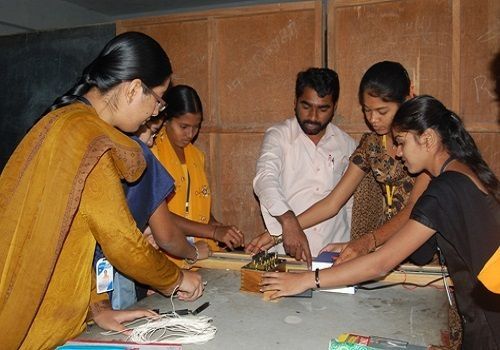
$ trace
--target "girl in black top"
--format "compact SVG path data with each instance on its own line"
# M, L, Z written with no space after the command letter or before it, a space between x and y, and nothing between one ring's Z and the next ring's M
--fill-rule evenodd
M370 254L324 270L299 274L293 273L266 273L263 279L263 291L276 290L272 298L299 293L309 288L320 287L334 287L359 283L385 274L414 251L436 232L439 246L444 256L448 270L455 286L457 305L463 321L463 334L462 349L500 349L500 295L490 292L478 281L477 276L488 259L496 251L500 244L500 192L497 178L482 158L472 138L459 118L432 96L420 96L405 102L398 111L392 124L394 141L398 148L397 153L411 173L428 172L433 178L427 189L416 203L409 220L402 229L378 250Z

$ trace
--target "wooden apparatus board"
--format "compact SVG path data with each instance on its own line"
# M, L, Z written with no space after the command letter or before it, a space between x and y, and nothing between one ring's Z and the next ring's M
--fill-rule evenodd
M442 275L440 266L436 265L417 266L412 264L402 264L390 273L378 280L379 282L390 283L400 283L404 282L420 284L425 284L437 279ZM236 252L215 252L212 256L207 259L197 261L194 267L214 269L239 270L251 261L251 255L246 253ZM297 261L292 257L280 255L280 258L287 260L287 270L307 270L306 263ZM443 286L442 278L432 284L438 287ZM447 284L453 286L451 279L447 276Z
M216 269L236 270L240 270L243 266L251 262L252 258L251 254L244 253L240 252L214 252L211 257L207 259L199 260L194 264L194 267ZM288 269L299 270L307 270L307 267L305 263L297 261L293 258L288 256L284 256L280 255L279 257L286 260Z

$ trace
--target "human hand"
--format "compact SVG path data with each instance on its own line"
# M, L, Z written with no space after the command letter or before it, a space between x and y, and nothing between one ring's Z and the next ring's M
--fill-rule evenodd
M286 296L298 294L303 292L313 286L314 276L311 277L311 272L271 272L267 272L262 275L261 283L260 284L262 292L273 291L275 292L268 296L271 300Z
M231 250L240 246L244 246L244 236L242 232L235 226L231 225L215 225L214 230L213 239L219 242L223 243Z
M181 284L179 285L178 292L179 300L188 301L193 301L197 299L202 295L204 290L204 286L202 282L202 279L200 274L196 272L183 270L183 278Z
M312 262L312 258L310 249L307 238L300 225L298 221L295 216L293 219L284 221L282 224L283 234L283 245L285 250L287 254L293 257L297 260L301 260L306 262L310 269Z
M158 314L150 310L145 309L129 310L114 310L110 308L108 309L102 310L96 314L93 318L94 322L101 328L105 330L121 332L126 335L130 335L131 333L122 323L133 321L140 318L147 317L158 317Z
M208 258L211 254L210 248L209 247L206 241L199 240L201 241L195 241L195 246L197 247L198 251L198 260L204 259Z
M374 246L374 241L370 234L366 234L358 238L347 243L341 251L339 256L336 260L335 264L339 264L353 259L357 257L365 255L372 251Z
M267 230L253 238L251 242L245 247L245 252L252 254L256 254L262 251L266 250L270 248L275 245L275 240L271 234L270 234Z
M335 252L340 253L345 247L348 243L348 242L346 243L330 243L328 244L320 250L318 255L324 252Z

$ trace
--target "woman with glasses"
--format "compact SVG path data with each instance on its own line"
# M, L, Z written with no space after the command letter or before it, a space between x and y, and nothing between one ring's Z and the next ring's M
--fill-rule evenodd
M57 99L53 105L24 138L11 156L0 177L0 270L2 278L0 282L0 326L3 332L2 347L9 349L29 349L52 348L80 334L85 328L85 322L94 305L88 304L97 283L91 266L96 243L99 243L111 264L138 281L151 286L164 294L171 294L175 289L182 300L195 300L204 293L200 274L192 272L182 272L143 238L128 208L122 186L122 181L135 182L144 171L145 163L140 146L123 133L133 133L162 107L160 96L167 90L172 72L168 56L156 41L144 34L131 32L119 35L109 42L94 61L87 66L77 84L63 96Z
M233 249L244 244L244 237L237 227L229 225L223 225L216 220L211 213L211 193L205 171L205 164L204 155L192 142L197 136L202 123L203 115L202 103L197 93L192 87L184 85L177 85L168 90L165 98L167 103L166 112L166 121L156 140L153 151L160 161L175 180L175 192L167 200L170 211L189 220L203 224L199 228L189 231L191 236L198 237L194 240L203 239L207 241L211 250L219 250L216 241L224 243L229 249Z

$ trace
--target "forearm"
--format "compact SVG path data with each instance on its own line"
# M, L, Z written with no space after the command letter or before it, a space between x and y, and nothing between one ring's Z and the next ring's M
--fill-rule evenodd
M377 229L372 232L374 237L374 245L376 245L374 248L378 247L385 243L388 240L406 224L411 213L411 208L405 207L396 215L383 225Z
M105 255L113 266L134 279L144 284L149 285L165 293L171 292L181 278L180 270L162 253L153 248L146 240L138 229L128 209L119 176L114 169L114 165L106 154L101 159L86 181L86 188L82 194L80 205L80 212L85 219L89 228L96 240L101 246Z
M94 234L97 241L101 246L106 257L115 268L125 273L133 279L143 284L148 285L168 295L180 281L182 275L178 267L174 264L161 252L157 250L150 244L146 240L138 230L131 236L126 237L130 231L119 230L115 225L109 233L101 231Z
M376 242L377 246L378 246L384 243L405 225L408 221L412 210L416 202L421 195L427 187L430 181L430 177L425 173L421 173L417 178L413 188L411 192L407 202L402 210L390 220L382 226L373 232Z
M377 251L331 267L331 268L320 271L321 287L336 287L355 284L383 276L396 266L413 252L427 240L435 231L413 220L409 220L392 238Z
M162 203L153 214L150 218L149 223L154 238L159 247L168 253L177 257L195 259L197 254L195 247L188 242L182 230L177 225L175 219L175 215L169 211L165 203Z
M333 288L356 284L362 282L379 278L386 275L398 262L394 262L392 265L383 260L382 254L378 251L371 254L356 258L338 265L334 265L330 268L322 270L319 273L321 287Z
M339 206L331 207L329 203L328 196L322 200L316 203L298 216L297 219L300 225L304 230L337 215L340 208Z
M292 210L289 210L280 215L274 216L283 228L283 233L285 233L285 228L291 225L295 225L298 223L297 218L295 214Z
M182 232L187 236L192 236L202 238L206 238L213 239L214 235L214 231L217 226L216 224L205 224L193 221L180 216L176 214L173 214L174 220L175 225L179 227Z
M178 258L187 258L192 260L196 260L196 250L194 246L188 242L183 234L181 234L181 237L176 237L167 243L162 242L157 240L156 241L159 247L170 255L174 256Z
M351 163L339 182L328 196L317 202L304 212L299 215L298 218L300 224L303 229L308 228L335 216L346 203L352 195L363 178L364 178L365 174L359 167Z

